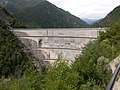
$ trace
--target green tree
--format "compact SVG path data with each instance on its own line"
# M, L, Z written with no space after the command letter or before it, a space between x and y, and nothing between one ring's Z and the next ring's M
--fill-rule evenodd
M78 74L76 72L72 71L71 67L68 65L69 64L63 61L59 61L57 62L56 62L53 66L49 68L44 80L45 81L44 88L46 90L76 90L76 87L78 78Z
M2 29L0 31L0 77L3 76L7 77L11 75L18 75L23 73L30 63L28 62L30 62L28 58L27 58L25 53L24 53L22 45L20 45L20 43L18 39L13 35L11 31Z
M102 41L106 41L109 42L112 48L112 53L114 57L114 58L118 56L120 53L120 23L119 25L120 22L115 23L114 26L113 24L111 28L109 28L104 32L100 32L100 37L98 38Z

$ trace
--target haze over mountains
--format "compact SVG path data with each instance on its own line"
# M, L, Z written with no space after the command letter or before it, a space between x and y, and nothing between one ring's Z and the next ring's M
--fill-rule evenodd
M28 24L31 25L33 25L33 27L51 28L65 28L70 27L68 28L83 27L87 27L88 25L88 24L79 18L71 14L70 13L59 8L49 2L45 0L19 0L21 1L15 0L2 0L0 3L1 3L3 7L4 6L9 13L15 17L24 21Z
M110 12L106 17L96 22L93 26L98 27L109 27L117 22L119 22L120 20L120 6L117 7Z
M49 2L45 0L13 0L0 0L0 3L12 16L24 21L27 25L29 27L33 27L50 28L70 28L85 27L89 27L89 25L94 24L91 26L96 27L106 27L111 25L120 20L120 6L117 7L112 11L104 18L99 20L92 20L87 18L83 18L81 19L75 16L64 10L57 7Z
M94 24L97 20L98 22L98 19L93 19L83 18L81 19L90 25Z

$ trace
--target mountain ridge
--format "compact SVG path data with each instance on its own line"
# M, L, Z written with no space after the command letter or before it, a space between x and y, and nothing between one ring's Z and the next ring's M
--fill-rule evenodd
M111 12L106 15L106 17L100 20L92 26L99 27L109 27L115 23L120 21L120 5L118 6L111 11Z
M98 19L91 19L87 18L83 18L81 19L90 25L94 24Z
M26 27L25 23L22 23L24 22L20 20L15 18L10 14L1 6L0 7L0 22L4 24L2 25L6 25L11 27L20 28L20 27L25 28Z
M56 6L45 0L40 1L42 2L37 3L37 4L30 7L24 7L25 5L22 7L21 8L19 7L16 8L15 6L8 2L6 6L5 4L5 7L9 13L10 13L17 18L22 20L26 22L31 25L35 25L36 27L49 28L71 28L84 27L88 27L89 25L85 22L79 18L64 10L60 8L59 8ZM19 2L25 1L26 0L23 0ZM15 1L17 0L13 0ZM35 0L37 1L39 0Z

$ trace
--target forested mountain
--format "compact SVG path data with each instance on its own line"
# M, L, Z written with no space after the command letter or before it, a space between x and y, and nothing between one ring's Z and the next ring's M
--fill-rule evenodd
M12 31L10 31L10 27L23 27L24 24L20 21L17 19L16 19L9 14L4 8L0 6L0 80L2 76L3 77L7 78L12 76L15 77L19 77L29 68L33 68L34 66L34 64L32 63L35 59L37 62L37 60L23 43L14 35ZM39 62L41 62L40 65L44 65L42 61Z
M8 21L11 19L12 19L12 17L5 9L0 6L0 19L2 19Z
M8 25L12 27L22 27L22 28L27 26L21 21L15 18L7 12L4 8L0 6L0 21L3 22L3 21ZM3 25L4 25L4 24L3 23Z
M88 43L83 49L80 55L79 55L75 58L75 62L74 62L70 65L65 61L61 59L55 62L54 64L47 68L40 68L40 70L36 72L35 70L30 68L29 64L32 59L32 57L30 61L26 56L26 55L23 51L23 49L20 44L17 38L11 32L0 27L0 88L2 90L105 90L108 83L110 79L112 74L110 70L109 63L112 60L120 54L120 25L119 23L106 30L106 32L100 32L100 36L95 40ZM1 77L5 76L7 78L1 78ZM1 24L3 25L3 23L0 23Z
M68 12L61 9L57 7L49 2L45 0L19 0L21 1L15 0L4 0L7 2L5 3L1 3L7 10L7 11L17 18L22 20L26 22L30 25L32 25L36 27L51 28L59 28L70 27L68 28L73 27L87 27L88 25L87 23L75 16L74 16Z
M0 79L2 76L7 77L13 75L18 76L24 72L22 71L25 71L29 62L28 63L28 58L26 57L24 51L23 53L23 48L19 45L19 41L17 39L13 34L13 33L8 30L8 26L12 26L14 27L15 25L19 26L19 24L17 22L18 20L14 18L9 14L8 14L6 10L0 6Z
M24 50L24 46L11 31L7 28L9 26L6 24L6 20L13 19L2 7L0 10L0 17L1 15L0 24L0 90L105 90L108 83L110 79L112 74L110 70L109 69L110 67L108 66L109 62L119 55L120 55L120 23L116 24L110 28L106 29L106 31L100 32L99 35L98 39L95 40L88 43L82 50L81 54L75 57L75 62L72 62L70 66L69 63L65 61L61 58L52 65L47 68L41 66L39 70L37 72L33 67L32 62L35 58L28 58L33 55L26 56L28 55Z
M92 26L101 27L109 27L116 22L120 21L120 6L117 7L110 12L106 17L100 20L96 23Z

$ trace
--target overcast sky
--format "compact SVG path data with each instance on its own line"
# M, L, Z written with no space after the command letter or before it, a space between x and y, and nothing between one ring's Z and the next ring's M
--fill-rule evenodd
M117 6L119 6L120 4L120 0L48 0L48 1L61 8L67 11L68 11L74 15L75 15L81 18L97 19L103 18L104 17Z

